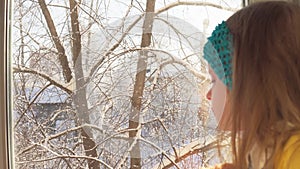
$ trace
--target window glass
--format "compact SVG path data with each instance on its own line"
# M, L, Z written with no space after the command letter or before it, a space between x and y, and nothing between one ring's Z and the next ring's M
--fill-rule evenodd
M83 0L79 1L45 0L15 0L12 10L13 14L11 57L12 63L12 108L14 160L16 168L181 168L197 168L223 161L226 157L225 153L218 153L214 118L209 110L209 102L204 98L209 84L207 66L202 57L202 49L207 37L218 23L224 20L241 7L242 2L233 0L225 1L220 0L206 1L146 0Z

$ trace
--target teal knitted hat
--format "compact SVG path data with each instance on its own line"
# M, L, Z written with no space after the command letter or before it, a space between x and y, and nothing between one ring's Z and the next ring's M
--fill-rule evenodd
M208 38L208 42L205 44L203 54L204 52L204 58L208 63L220 80L230 89L232 88L232 67L233 45L233 38L227 26L225 21L222 22L222 23L217 26L216 27L211 36Z

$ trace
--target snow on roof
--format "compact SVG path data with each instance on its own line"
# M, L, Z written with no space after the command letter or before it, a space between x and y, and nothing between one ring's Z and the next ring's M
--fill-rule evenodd
M29 98L31 100L35 98L37 96L36 101L35 99L34 103L65 103L69 96L68 95L68 94L59 88L55 86L51 85L52 86L49 86L45 89L36 86L32 88L27 89L26 92L27 98Z

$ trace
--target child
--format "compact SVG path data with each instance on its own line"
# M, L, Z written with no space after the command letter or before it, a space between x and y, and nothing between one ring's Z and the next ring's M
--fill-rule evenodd
M219 120L219 128L225 130L230 130L232 134L233 165L225 164L223 168L247 169L251 168L256 169L293 169L300 168L300 6L288 2L274 1L256 3L244 8L237 12L226 21L218 25L207 42L204 48L204 58L208 61L213 81L213 86L207 94L207 98L212 100L213 110Z

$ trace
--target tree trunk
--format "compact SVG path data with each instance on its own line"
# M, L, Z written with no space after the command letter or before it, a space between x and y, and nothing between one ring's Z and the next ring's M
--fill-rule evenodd
M147 65L148 51L144 50L141 50L137 65L137 72L135 80L134 89L132 99L132 108L129 117L129 129L136 129L129 132L130 144L135 144L132 149L130 153L130 168L133 169L141 169L140 145L137 139L140 122L140 113L142 105L142 100L146 75ZM141 48L150 46L152 33L153 16L155 8L155 0L147 0L146 8L146 12L145 19L143 25L143 31L141 43ZM137 142L133 141L136 139Z
M76 84L76 89L74 95L74 102L76 111L81 124L90 124L88 109L88 105L86 97L86 82L84 77L81 53L81 36L79 28L77 1L73 0L69 0L70 6L71 23L72 31L72 55L74 67L75 80ZM92 138L92 134L91 130L87 127L86 127L81 130L81 134L83 142L83 146L85 151L86 156L91 157L98 158L98 152L97 154L96 144ZM100 169L100 163L94 160L88 159L88 163L89 169Z
M85 85L86 85L82 68L81 47L81 36L79 28L77 1L73 0L69 0L70 6L70 10L72 33L72 59L74 66L74 73L75 77L76 89L74 92L74 101L75 107L79 120L79 124L89 124L89 117L87 104L86 93ZM58 59L62 67L64 78L66 82L70 82L72 78L72 74L64 47L61 42L58 36L55 25L52 18L50 13L44 0L40 0L38 1L46 21L47 25L56 48L58 52ZM81 132L83 142L83 146L85 151L86 156L91 157L98 158L98 154L96 149L96 145L92 138L92 134L89 128L83 128ZM88 165L90 169L100 169L100 163L94 160L88 159Z

